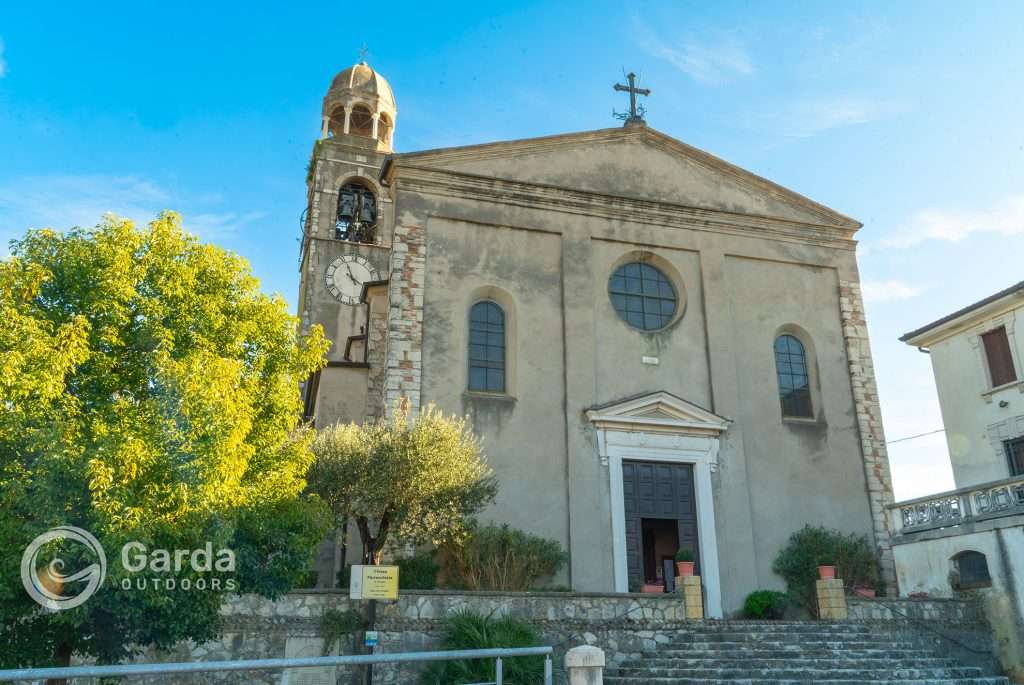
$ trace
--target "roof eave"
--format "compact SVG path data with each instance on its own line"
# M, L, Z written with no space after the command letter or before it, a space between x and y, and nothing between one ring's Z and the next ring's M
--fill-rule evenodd
M915 347L924 347L951 335L955 330L976 319L984 318L1005 307L1007 303L1016 298L1024 298L1024 280L1003 290L919 328L909 332L900 337L900 341Z

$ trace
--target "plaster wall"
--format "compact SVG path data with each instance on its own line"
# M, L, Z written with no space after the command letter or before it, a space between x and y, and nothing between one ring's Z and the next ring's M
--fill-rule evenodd
M1024 306L1018 298L1016 306L1007 306L1003 311L993 312L980 321L974 321L969 328L962 328L929 346L956 486L961 488L1006 478L1011 474L1003 441L1024 435L1024 339ZM1006 327L1017 372L1018 382L994 389L991 385L980 334L1002 325Z
M1005 670L1017 682L1024 682L1024 527L1016 517L1015 524L961 535L927 536L917 540L893 545L901 595L926 592L929 597L955 597L974 596L979 600L991 625L997 654ZM985 555L992 583L991 587L965 592L955 591L950 581L954 556L965 551L975 551Z
M361 421L365 413L367 400L367 368L330 366L321 370L320 385L320 397L316 410L317 425L325 426L340 422Z
M867 491L839 312L837 268L734 256L725 259L733 322L736 366L741 385L737 421L753 439L745 442L746 467L759 586L783 589L782 580L770 570L776 554L794 530L807 523L872 536L871 516L867 498L848 495ZM810 419L784 418L780 412L773 345L780 331L795 335L804 345L808 356L814 417Z
M493 227L435 217L429 220L423 320L423 403L433 402L447 413L468 416L476 433L484 438L483 447L501 486L495 503L487 517L558 541L567 549L569 545L568 527L562 339L561 244L556 234L501 227ZM468 392L468 322L470 307L481 299L499 302L506 314L506 394ZM568 583L567 575L555 582Z
M599 462L594 432L583 414L587 408L640 393L665 390L733 420L723 437L719 471L714 475L715 509L725 612L737 611L748 591L781 583L769 570L775 555L790 533L810 522L870 534L872 525L839 312L839 281L857 281L854 247L774 239L757 230L720 232L695 223L687 227L661 225L623 212L612 217L505 202L498 187L469 198L448 187L421 187L398 176L394 184L397 221L426 226L426 284L424 288L422 401L470 414L483 435L486 452L501 481L502 495L489 517L537 532L551 531L572 553L568 579L576 590L612 590L613 574L608 469ZM513 397L478 399L465 393L467 320L473 294L489 286L508 294L516 319ZM685 313L661 332L645 333L629 328L618 316L607 297L607 281L615 265L643 252L674 277L685 298ZM798 325L812 340L817 356L819 382L816 420L796 426L782 424L771 342L782 325ZM706 179L675 176L675 197L701 196ZM553 180L579 166L579 158L553 159L544 172ZM643 195L643 179L620 173L621 193ZM496 175L512 171L496 162L494 167L476 166L473 171ZM643 362L644 357L657 357L658 365Z

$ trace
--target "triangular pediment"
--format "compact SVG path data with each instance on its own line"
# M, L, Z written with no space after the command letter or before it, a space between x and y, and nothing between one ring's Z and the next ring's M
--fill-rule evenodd
M661 391L641 395L590 408L586 412L587 417L595 426L609 428L658 430L669 430L683 432L703 432L718 434L728 428L729 420L668 392Z
M385 167L385 175L404 166L442 170L482 177L537 184L610 196L651 201L700 209L747 215L848 230L851 234L862 225L855 220L763 178L646 126L618 128L395 155Z

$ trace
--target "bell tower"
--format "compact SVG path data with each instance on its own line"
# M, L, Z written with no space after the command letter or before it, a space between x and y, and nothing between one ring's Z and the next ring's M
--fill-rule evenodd
M299 314L304 330L319 323L332 343L328 356L328 366L309 379L305 388L305 416L318 425L372 419L381 414L384 351L387 308L387 287L394 216L390 193L377 182L381 167L392 147L398 109L389 83L363 60L335 75L323 100L319 139L315 142L307 172L307 205L303 214L300 268Z

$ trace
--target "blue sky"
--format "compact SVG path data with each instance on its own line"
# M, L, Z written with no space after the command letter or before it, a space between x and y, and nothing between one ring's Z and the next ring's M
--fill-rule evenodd
M318 129L321 98L334 73L355 61L364 42L372 65L391 81L399 104L395 148L411 150L608 127L625 100L610 89L626 68L637 71L653 93L646 103L650 125L862 220L861 267L888 438L892 440L942 427L928 358L895 340L900 334L1022 279L1024 243L1024 3L661 3L379 4L325 3L105 3L65 3L43 11L28 3L6 3L0 10L0 240L3 244L30 226L92 225L108 210L145 220L164 207L180 210L192 230L247 257L267 288L296 301L299 216L305 203L304 168ZM908 497L953 486L944 439L940 434L891 445L897 497Z

